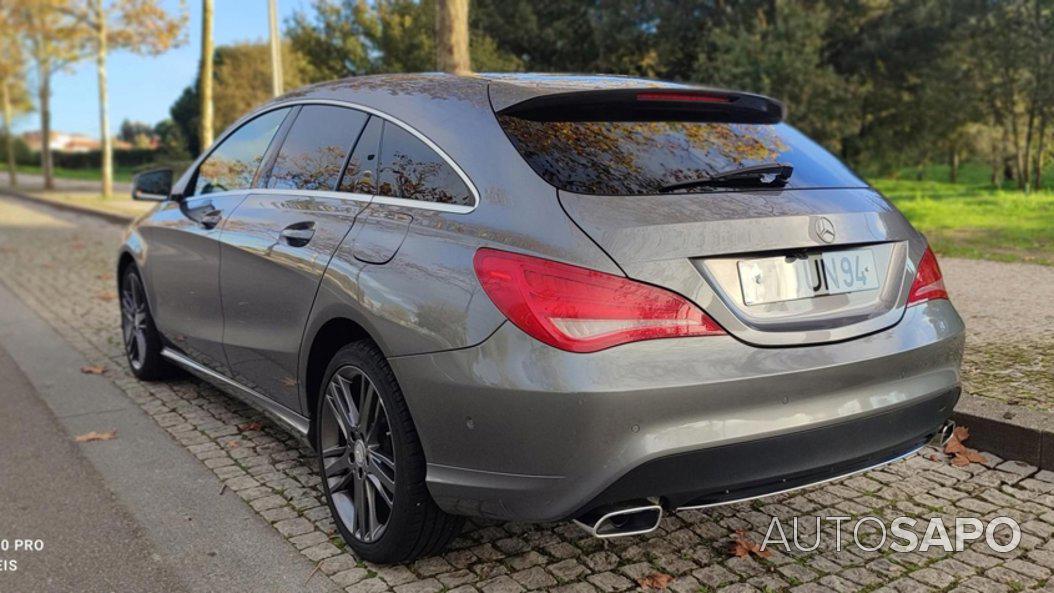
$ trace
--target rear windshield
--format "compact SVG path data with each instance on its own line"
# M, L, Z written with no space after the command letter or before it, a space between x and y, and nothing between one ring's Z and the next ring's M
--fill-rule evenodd
M755 124L670 121L537 121L499 114L499 121L520 153L537 173L557 188L577 193L600 195L636 195L657 194L662 186L708 177L743 167L777 162L791 164L795 169L785 188L862 187L867 185L829 152L787 124ZM693 187L689 191L751 191L751 188Z

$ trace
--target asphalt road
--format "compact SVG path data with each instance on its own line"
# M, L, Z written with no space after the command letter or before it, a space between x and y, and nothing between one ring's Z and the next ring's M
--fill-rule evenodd
M0 568L5 560L17 562L17 568L0 572L0 590L26 593L60 591L112 591L125 590L183 592L187 591L160 561L161 557L130 514L110 495L101 478L68 437L25 376L6 352L0 348L0 384L3 390L3 404L0 408L0 477L0 539L9 541L7 552L0 551ZM43 540L43 549L36 551L12 551L16 539Z
M0 593L192 592L331 591L337 587L289 544L234 493L220 493L214 476L106 378L80 372L87 361L0 283L0 569L6 568L3 560L17 560L17 570L0 570ZM75 444L75 435L117 429L114 440ZM44 540L40 551L14 551L14 539Z

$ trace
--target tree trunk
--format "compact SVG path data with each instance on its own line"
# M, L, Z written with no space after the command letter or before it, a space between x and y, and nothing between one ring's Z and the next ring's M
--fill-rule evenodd
M949 182L953 184L957 183L959 170L960 158L958 148L958 146L953 144L950 151L949 160L950 169L949 172Z
M10 94L10 85L6 82L2 85L3 105L3 128L5 139L9 180L9 184L12 188L17 187L17 166L14 151L14 142L12 128L13 113Z
M41 128L41 165L44 182L42 187L46 190L54 190L54 184L52 168L52 154L50 144L51 123L50 100L50 78L51 74L50 65L41 64L38 71L39 83L39 101Z
M213 99L212 95L213 85L213 0L203 0L203 17L201 55L200 80L200 148L203 153L213 143Z
M437 8L436 27L436 62L438 71L463 74L471 71L469 48L468 15L468 0L439 0L435 3Z
M96 54L99 101L100 129L102 166L102 195L105 200L113 197L113 146L109 123L108 100L107 68L106 64L108 48L107 38L108 34L106 16L103 6L103 0L95 0L95 5L97 24Z
M277 97L283 93L283 74L281 44L281 40L279 32L276 0L269 0L268 5L268 9L270 33L270 42L272 73L272 90L273 96Z
M1037 140L1037 146L1033 169L1033 186L1036 191L1041 190L1042 180L1042 173L1045 157L1045 142L1048 114L1045 108L1040 115Z
M1032 151L1034 132L1036 103L1034 101L1030 107L1026 123L1026 129L1022 163L1021 178L1023 188L1027 193L1031 188L1031 167L1032 161L1031 157Z

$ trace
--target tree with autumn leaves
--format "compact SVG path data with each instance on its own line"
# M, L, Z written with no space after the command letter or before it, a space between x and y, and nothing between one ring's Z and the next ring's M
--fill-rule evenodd
M108 52L115 50L126 50L141 54L158 55L181 42L181 35L187 20L185 5L176 16L161 8L159 0L6 0L2 10L5 27L5 39L12 39L12 46L25 51L36 73L38 108L40 112L42 141L41 162L45 189L53 189L52 158L50 145L51 125L51 82L53 74L81 60L90 58L95 61L98 81L100 126L102 149L102 192L105 197L113 196L113 146L109 123L107 71L106 67Z
M26 82L26 56L17 37L8 35L0 38L0 97L2 97L2 106L4 149L10 186L17 186L17 172L12 124L15 115L28 111L31 107ZM0 30L11 30L11 16L6 10L0 10Z

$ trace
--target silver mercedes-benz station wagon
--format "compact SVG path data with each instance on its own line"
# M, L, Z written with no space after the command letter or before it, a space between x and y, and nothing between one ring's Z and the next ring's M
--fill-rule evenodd
M160 203L131 226L119 254L118 277L127 359L138 378L155 379L180 366L263 410L305 438L317 455L321 484L341 535L361 558L379 562L403 561L439 551L459 532L464 516L535 522L572 520L600 538L655 530L664 513L749 499L829 480L905 457L946 432L959 391L964 325L949 300L938 265L925 240L886 199L825 150L785 122L782 103L755 94L630 78L593 76L420 74L352 78L308 87L274 100L237 121L175 182L171 170L139 174L133 194Z

